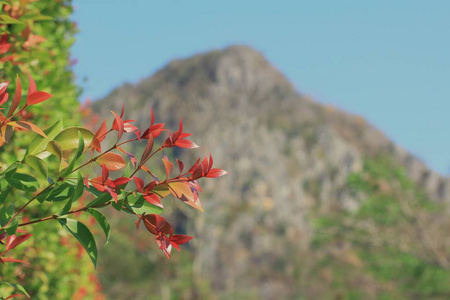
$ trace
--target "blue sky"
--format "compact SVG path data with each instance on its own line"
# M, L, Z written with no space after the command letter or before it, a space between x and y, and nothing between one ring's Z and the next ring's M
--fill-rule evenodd
M231 0L225 1L199 0L166 0L162 1L144 0L74 0L76 11L73 17L80 29L72 55L79 60L75 68L79 84L84 88L83 97L100 98L124 82L135 82L150 75L173 59L233 44L248 44L259 50L292 81L300 92L311 95L317 100L363 116L383 131L395 141L421 158L434 169L444 174L450 174L450 40L448 36L450 28L450 1L387 0L369 1L300 1Z

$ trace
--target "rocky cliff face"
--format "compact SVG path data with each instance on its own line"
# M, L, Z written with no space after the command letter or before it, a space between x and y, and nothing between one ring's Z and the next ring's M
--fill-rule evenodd
M295 90L288 80L259 53L251 48L243 46L233 46L222 50L214 51L181 60L175 60L152 76L134 85L124 85L94 104L95 111L106 117L111 109L118 111L125 102L127 118L136 119L139 124L149 124L148 107L152 106L156 116L176 130L178 118L182 117L187 131L193 133L195 142L202 146L203 154L213 153L216 165L229 171L229 175L215 181L206 182L203 200L205 214L201 216L185 207L183 211L192 222L189 226L195 229L194 273L201 277L211 278L212 286L218 290L238 290L250 286L267 299L281 299L289 287L291 275L296 272L282 261L287 256L297 256L310 246L311 228L310 218L316 213L334 210L354 211L359 207L363 197L350 191L346 181L350 174L361 170L364 158L385 154L391 156L405 168L412 180L424 188L433 200L450 201L449 180L428 169L421 161L395 144L381 132L361 118L332 107L322 105ZM275 278L271 274L281 268L286 277ZM195 160L185 151L186 160Z

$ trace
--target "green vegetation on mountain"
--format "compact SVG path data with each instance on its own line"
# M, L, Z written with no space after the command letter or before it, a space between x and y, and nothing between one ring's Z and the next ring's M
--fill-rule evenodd
M353 294L356 298L389 299L447 299L450 295L450 288L447 283L450 278L449 260L450 256L446 248L450 240L445 233L445 229L450 223L447 213L443 213L447 205L432 202L420 188L407 177L405 171L389 157L378 157L374 159L366 159L362 172L351 174L348 179L349 185L355 193L362 193L364 200L360 208L352 213L333 212L316 219L315 235L312 244L312 251L330 254L318 261L315 274L325 274L329 276L322 283L324 288L314 297L323 298L334 298L341 294L350 300ZM315 278L317 284L320 278ZM346 292L352 290L352 294Z
M129 229L124 227L120 237L113 238L100 263L100 278L110 298L148 299L149 292L159 299L411 299L418 298L445 299L449 297L446 282L450 274L448 240L445 230L448 225L449 180L430 170L418 159L395 144L381 132L360 117L318 103L296 91L283 75L267 62L263 55L246 46L233 46L228 48L173 61L150 77L136 84L127 84L114 90L109 96L94 103L93 108L104 118L111 108L117 110L126 102L128 114L140 124L148 124L143 107L150 107L166 122L175 126L181 115L186 128L197 134L196 142L201 145L214 145L202 151L215 153L215 161L229 171L230 175L219 182L204 187L204 216L193 222L189 212L181 208L166 212L167 218L180 220L176 227L195 233L196 239L190 242L192 249L168 263L155 254L156 250L143 237L130 236ZM119 262L124 252L131 253L142 267L135 265L132 258ZM137 247L124 249L124 241L138 238ZM139 281L116 275L119 269ZM186 161L197 159L186 152L180 152Z

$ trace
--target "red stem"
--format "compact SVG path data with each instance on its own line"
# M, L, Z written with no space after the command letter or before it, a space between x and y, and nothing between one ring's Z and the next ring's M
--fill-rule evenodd
M19 224L18 227L20 227L28 225L46 221L59 218L61 216L53 215L47 217L31 221ZM111 204L111 201L108 202L90 207L91 206L86 206L76 210L70 211L65 215L73 214L78 212L85 211L90 208L94 208L103 207ZM0 232L4 230L3 227L1 230L0 228Z

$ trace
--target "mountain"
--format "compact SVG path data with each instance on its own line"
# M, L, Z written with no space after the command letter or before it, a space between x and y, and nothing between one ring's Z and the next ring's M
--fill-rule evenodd
M158 297L168 299L172 298L201 299L215 297L219 299L345 299L353 297L351 290L367 299L376 299L386 294L396 298L411 297L406 282L421 284L425 277L414 274L406 278L381 277L373 268L372 261L398 261L403 264L403 254L411 255L428 274L447 274L447 239L444 232L432 229L446 224L447 204L450 200L450 181L431 170L413 155L393 142L384 134L361 117L319 103L297 91L284 75L268 62L262 54L247 46L233 46L173 61L150 77L134 85L126 83L92 105L100 116L107 116L110 110L119 111L125 102L126 117L145 127L149 122L149 105L155 112L155 116L175 130L180 116L187 131L193 133L193 140L202 147L199 154L213 153L216 166L228 170L230 175L205 183L202 201L205 211L204 216L181 206L168 214L197 238L191 243L190 259L181 263L186 271L181 272L174 266L156 264L156 256L147 257L149 267L165 269L164 274L150 273L159 278ZM104 264L104 284L114 282L146 289L143 280L141 286L110 275L117 270ZM393 245L392 253L381 252L372 244L375 238ZM130 297L148 299L138 291L121 294L116 290L111 294L119 299ZM352 239L363 231L366 237L374 237L369 244L358 236L356 243ZM118 258L114 250L106 250L106 261ZM450 291L440 287L431 290L445 297ZM186 279L190 288L175 288L167 283L182 284ZM196 159L190 152L177 150L189 161ZM420 239L431 240L425 247ZM414 295L429 295L421 290ZM392 217L396 222L385 222Z

